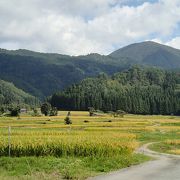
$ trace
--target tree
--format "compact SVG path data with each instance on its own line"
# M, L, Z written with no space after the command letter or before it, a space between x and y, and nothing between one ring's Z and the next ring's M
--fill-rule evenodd
M5 108L6 107L2 106L0 108L0 114L6 113L5 112Z
M69 110L67 114L68 117L71 116L71 112Z
M48 116L50 114L51 110L51 104L47 102L46 102L42 104L41 107L41 113L45 115L46 116Z
M65 124L67 125L72 124L72 122L69 116L67 116L64 120Z
M93 116L95 111L96 110L92 107L87 108L89 109L89 116Z
M31 109L33 110L32 116L40 116L40 115L37 109L35 108Z
M11 106L7 109L10 111L10 115L13 116L19 116L20 112L20 107L18 106L12 105L14 106Z
M58 115L58 111L56 107L52 107L50 111L50 116L57 116Z

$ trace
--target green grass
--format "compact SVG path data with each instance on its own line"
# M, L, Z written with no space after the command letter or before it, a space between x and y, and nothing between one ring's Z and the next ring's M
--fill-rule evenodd
M107 157L96 158L86 157L63 157L59 158L53 157L22 157L18 158L0 157L0 179L16 179L14 178L21 179L58 179L62 178L67 179L84 179L90 176L92 176L118 169L141 163L149 160L149 157L143 155L137 154L133 154L135 155L124 157L125 156Z
M165 142L159 142L161 143L156 143L151 145L149 148L155 151L163 153L173 154L175 154L170 152L177 149L180 149L180 144L176 145L177 144L168 144Z
M180 134L176 133L179 131L172 131L164 133L159 131L149 132L148 133L144 131L140 132L136 132L138 140L143 143L153 142L157 142L166 140L171 139L180 139Z

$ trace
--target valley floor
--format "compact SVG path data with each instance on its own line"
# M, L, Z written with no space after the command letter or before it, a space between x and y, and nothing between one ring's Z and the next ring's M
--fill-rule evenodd
M30 112L27 114L21 115L20 119L15 117L0 117L0 179L6 180L7 179L56 179L85 179L94 176L98 179L116 179L120 180L119 175L125 179L132 177L139 179L137 180L152 178L159 180L165 176L169 177L168 173L171 172L173 180L178 177L179 159L168 157L149 151L145 145L139 152L142 154L132 153L138 147L151 142L160 142L160 144L154 144L149 147L155 150L161 152L178 154L179 150L180 128L180 118L175 116L156 116L126 115L123 117L113 117L108 114L102 114L90 118L88 112L71 112L72 125L65 125L64 122L67 112L60 111L58 116L50 117L32 117ZM8 157L8 126L11 127L11 157ZM103 175L104 173L128 167L134 165L138 165L117 172L109 175ZM148 157L153 155L159 159L145 163L144 162L152 159Z

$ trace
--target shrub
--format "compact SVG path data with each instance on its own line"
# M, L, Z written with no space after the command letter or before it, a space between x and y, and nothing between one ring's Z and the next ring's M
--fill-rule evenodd
M33 108L33 111L32 116L40 116L40 115L37 109Z
M95 112L95 109L92 107L87 108L89 109L89 116L93 116Z
M12 106L7 109L10 111L10 116L19 116L20 112L20 107L18 106Z
M58 115L58 111L56 107L52 107L50 111L50 116L57 116Z
M69 116L67 116L64 120L65 124L67 125L72 124L72 122Z

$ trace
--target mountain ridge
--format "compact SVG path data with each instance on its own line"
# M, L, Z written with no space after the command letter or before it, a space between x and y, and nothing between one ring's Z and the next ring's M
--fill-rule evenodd
M180 69L180 50L153 42L147 42L137 43L118 49L120 50L115 51L108 55L101 55L96 53L92 53L87 55L75 56L71 56L54 53L44 53L31 51L22 49L18 50L10 50L0 49L0 79L7 81L13 82L17 87L33 95L42 99L45 97L50 95L59 90L62 90L75 83L79 82L83 79L89 77L93 77L98 75L104 73L111 75L117 72L128 69L130 67L136 64L143 66L152 66L159 67L165 69Z
M135 43L119 49L108 55L111 57L116 58L121 57L125 57L135 61L137 63L141 63L145 65L152 65L162 67L166 69L176 68L177 66L180 67L180 50L166 45L161 44L151 41L144 41L146 42L136 43ZM168 60L168 63L171 65L166 64L162 66L162 65L160 62L158 65L158 60L160 61L164 61ZM146 59L150 59L148 60L151 61L151 64L147 63ZM176 62L171 63L173 62L171 61L175 59ZM155 59L156 61L152 60Z
M130 44L122 47L116 50L115 50L109 54L107 55L102 54L98 53L95 52L82 55L72 55L64 54L53 52L52 53L50 52L35 51L33 50L23 49L19 48L21 49L17 49L9 50L4 48L0 48L0 53L4 52L2 51L7 52L13 52L15 53L24 52L22 51L32 53L51 55L58 55L65 56L76 57L87 56L95 54L98 55L104 56L108 56L117 51L125 48L140 44L147 44L151 45L160 46L158 45L164 46L168 48L174 49L175 50L179 50L180 52L180 49L167 45L153 41L149 41L151 40L147 41L143 41Z

